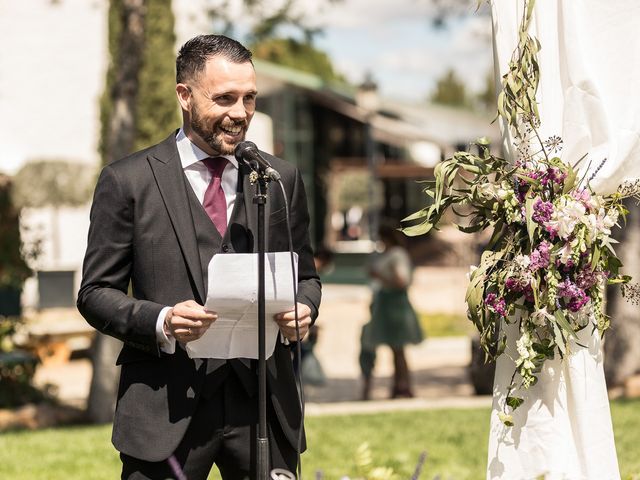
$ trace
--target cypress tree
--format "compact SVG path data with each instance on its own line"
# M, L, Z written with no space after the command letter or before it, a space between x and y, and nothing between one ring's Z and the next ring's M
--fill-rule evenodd
M101 100L101 133L100 150L103 165L150 145L160 140L180 122L179 111L174 94L175 80L174 66L175 48L174 18L170 0L111 0L108 13L109 35L109 62L104 93Z
M175 92L175 48L174 17L171 7L171 0L146 0L146 17L144 33L144 49L142 55L142 62L139 78L139 87L135 111L135 118L136 134L134 142L134 150L144 148L163 140L171 130L177 128L181 123L181 118Z

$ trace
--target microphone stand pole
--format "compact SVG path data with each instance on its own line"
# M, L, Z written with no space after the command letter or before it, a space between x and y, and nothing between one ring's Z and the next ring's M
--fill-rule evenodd
M258 281L258 415L259 419L257 435L257 480L269 480L269 442L267 433L266 414L266 380L265 317L265 255L266 251L265 230L265 206L267 199L267 183L270 178L260 173L257 176L258 189L253 201L257 208Z

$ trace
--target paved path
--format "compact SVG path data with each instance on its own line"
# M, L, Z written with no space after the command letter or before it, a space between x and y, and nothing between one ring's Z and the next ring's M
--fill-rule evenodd
M367 286L327 284L323 288L323 301L318 322L320 330L315 352L321 363L327 377L327 383L321 387L305 386L308 414L384 411L389 409L430 408L457 406L489 406L491 400L486 397L475 397L466 371L470 360L470 343L467 337L428 338L422 344L408 347L407 354L414 381L415 399L387 401L393 364L390 351L383 347L379 348L371 401L359 402L361 387L360 374L357 360L361 327L368 319L371 294ZM433 312L464 313L465 272L461 269L418 269L410 295L418 310ZM86 401L92 367L87 359L78 359L63 365L39 367L35 379L40 384L48 383L56 385L61 400L82 407Z

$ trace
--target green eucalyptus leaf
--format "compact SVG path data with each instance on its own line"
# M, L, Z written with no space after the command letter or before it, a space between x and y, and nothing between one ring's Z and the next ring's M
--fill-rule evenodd
M600 261L601 252L600 248L596 245L594 245L592 255L590 267L592 271L595 271L598 265L599 259Z
M506 404L512 408L514 410L516 409L524 403L524 399L519 397L512 396L508 396L506 399Z
M410 226L401 229L404 234L410 237L416 236L423 235L429 232L434 227L433 223L425 222L417 225Z
M556 345L560 351L563 356L566 355L566 341L564 336L560 328L556 322L552 322L554 339Z
M425 217L428 216L426 207L408 216L401 220L401 222L406 222L420 219Z
M534 242L534 238L538 225L533 219L533 215L534 211L533 207L535 202L540 198L538 197L533 198L528 196L525 200L525 207L526 221L527 231L529 238L530 243L533 244Z
M555 322L562 328L562 330L575 339L577 339L577 336L574 330L569 323L563 311L557 308L554 313Z

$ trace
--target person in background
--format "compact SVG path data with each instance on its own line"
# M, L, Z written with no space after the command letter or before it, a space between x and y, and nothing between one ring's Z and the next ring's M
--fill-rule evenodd
M372 376L376 358L376 348L380 345L388 345L393 352L394 372L392 385L390 398L406 398L414 396L411 384L410 373L405 353L405 345L421 343L423 335L416 313L409 300L408 289L412 280L412 265L408 253L402 244L404 238L399 231L389 226L384 225L379 228L379 238L383 245L383 252L376 255L369 268L369 274L373 284L373 291L370 322L363 326L361 337L361 349L359 361L363 377L362 400L370 399Z

